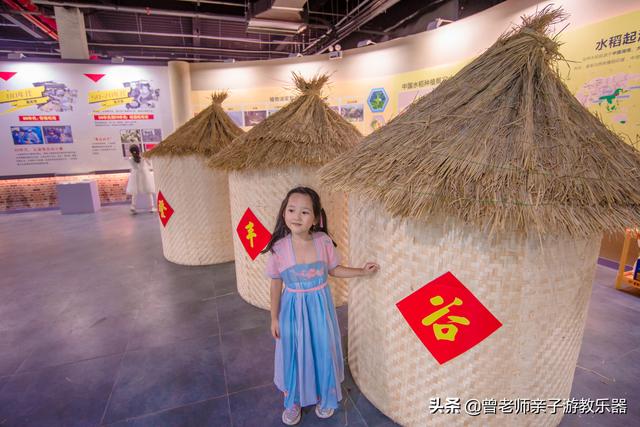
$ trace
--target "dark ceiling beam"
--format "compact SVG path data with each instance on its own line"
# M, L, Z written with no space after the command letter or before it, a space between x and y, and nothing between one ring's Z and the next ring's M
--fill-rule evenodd
M53 45L58 45L59 43L58 41L52 40L28 40L14 39L0 38L0 42L22 43L38 44Z
M360 33L373 35L380 36L387 36L388 34L388 32L384 31L379 31L368 29L362 29L362 28L357 30L354 32Z
M105 10L110 11L134 13L148 15L156 15L182 17L195 18L223 21L240 22L246 22L246 18L233 15L223 15L210 13L182 11L139 7L135 7L111 5L82 3L60 2L45 0L31 0L36 4L51 6L71 7L85 9Z
M1 16L5 19L9 21L21 29L28 34L37 39L43 39L43 36L39 33L33 30L23 23L18 19L6 13L2 13Z
M393 25L388 27L384 29L384 32L390 32L404 25L411 20L417 17L425 14L436 9L440 6L450 0L435 0L411 14L405 17Z
M197 38L224 41L259 44L272 44L276 45L285 44L295 45L301 43L296 41L279 41L261 40L253 38L224 37L220 36L199 35L191 34L169 33L150 32L144 31L140 32L136 31L124 30L96 29L86 29L87 32L104 33L138 35L136 34L151 36L170 37L181 38L179 37L192 38Z
M112 47L116 48L120 47L150 49L161 49L181 51L183 50L206 51L218 51L224 53L236 53L259 54L268 54L273 53L277 54L288 55L288 52L266 51L260 51L236 49L200 47L180 46L174 46L168 45L162 46L158 45L136 44L106 43L95 43L87 43L91 46Z
M237 7L245 9L247 8L246 4L240 3L234 3L222 1L204 0L177 0L179 1L191 3L206 4L217 5L233 7Z
M36 27L54 40L58 40L58 35L55 26L55 21L50 18L27 13L22 14L23 18L32 23ZM21 12L39 12L37 7L30 3L29 2L25 8L21 3L11 0L3 0L3 4L11 10Z
M360 9L370 4L376 0L364 0L349 12L341 19L336 23L334 27L329 29L327 32L311 43L303 50L303 53L308 53L319 43L323 40L329 40L333 33L337 32L340 27L343 23L348 22L349 18L354 14L356 14L352 19L358 16Z
M401 0L380 0L374 3L364 11L342 27L338 29L337 37L331 41L334 44L339 42L357 30L371 20L399 2ZM314 53L323 53L331 44L326 44L323 48L319 49Z

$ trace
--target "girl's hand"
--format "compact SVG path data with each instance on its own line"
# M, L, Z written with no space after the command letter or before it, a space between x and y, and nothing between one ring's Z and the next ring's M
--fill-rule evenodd
M272 319L271 324L271 331L272 335L275 339L279 339L280 337L280 332L279 323L278 319Z
M370 262L368 262L362 267L363 275L370 275L376 273L379 269L379 265L376 263Z

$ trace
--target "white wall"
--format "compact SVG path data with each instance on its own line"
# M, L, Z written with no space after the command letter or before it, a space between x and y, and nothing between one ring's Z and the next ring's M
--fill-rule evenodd
M509 0L490 9L432 31L422 33L376 45L344 52L343 59L330 61L327 54L306 57L236 63L231 64L211 63L190 64L192 90L231 89L249 89L255 87L280 87L289 82L291 71L298 71L309 77L319 71L333 73L331 81L336 82L379 77L447 64L471 58L483 52L504 32L512 26L521 23L520 16L532 13L551 3L531 0ZM640 9L640 0L559 0L553 2L553 6L562 6L569 15L569 30Z

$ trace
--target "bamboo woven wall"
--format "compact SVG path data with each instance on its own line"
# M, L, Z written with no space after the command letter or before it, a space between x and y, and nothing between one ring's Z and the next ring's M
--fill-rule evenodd
M233 261L233 249L230 216L228 181L226 173L212 170L207 167L203 156L189 155L181 157L159 156L153 158L156 191L161 191L175 212L165 227L160 225L164 257L175 263L186 265L205 265Z
M348 263L347 203L345 195L319 191L320 186L315 174L317 168L292 166L281 170L233 171L229 173L229 185L233 234L233 242L235 254L236 277L239 294L244 300L253 305L265 309L270 308L269 279L265 276L266 254L259 255L254 262L248 255L234 230L249 207L262 224L271 232L275 225L275 221L282 201L289 190L297 186L308 186L319 192L322 204L327 214L328 229L336 244L344 264ZM329 278L329 282L335 306L343 305L347 299L347 286L344 279Z
M581 239L527 239L517 235L501 235L491 244L485 234L463 224L449 224L446 228L435 220L429 224L392 219L375 204L350 197L350 224L358 224L350 230L351 260L355 265L368 260L377 261L382 269L373 277L355 279L350 286L348 356L353 377L364 394L378 409L403 426L556 426L563 415L484 415L473 417L466 415L430 415L429 398L459 397L463 402L469 399L537 399L568 398L581 343L601 236L592 236ZM460 356L440 365L416 337L394 304L447 271L451 271L503 324L496 332Z

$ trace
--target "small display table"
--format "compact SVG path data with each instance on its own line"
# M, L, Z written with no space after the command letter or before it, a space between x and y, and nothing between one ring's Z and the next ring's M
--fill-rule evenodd
M63 182L56 185L59 207L62 214L93 213L100 209L100 200L98 190L97 181L93 180L84 180L76 182Z

